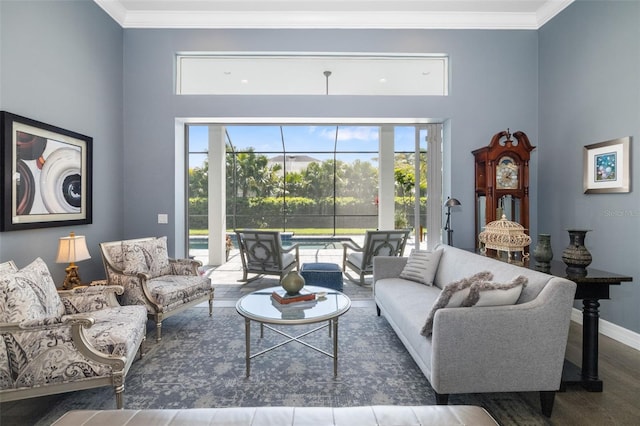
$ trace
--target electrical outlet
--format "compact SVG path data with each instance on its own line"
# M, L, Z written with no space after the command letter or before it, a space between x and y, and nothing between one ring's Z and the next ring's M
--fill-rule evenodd
M158 223L161 224L168 224L168 214L158 214Z

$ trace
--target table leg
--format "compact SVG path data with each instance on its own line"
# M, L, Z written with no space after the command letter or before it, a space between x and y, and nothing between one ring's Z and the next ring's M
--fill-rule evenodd
M334 377L337 377L338 371L338 319L336 316L336 318L332 320L333 324L333 350L334 370Z
M250 373L250 320L246 318L245 319L245 336L246 340L245 341L246 353L245 358L246 356L246 377L249 377Z
M603 387L602 382L598 377L598 357L599 349L598 345L599 329L599 301L596 299L583 299L583 339L582 362L582 368L581 373L583 381L582 385L589 391L596 392L602 392Z

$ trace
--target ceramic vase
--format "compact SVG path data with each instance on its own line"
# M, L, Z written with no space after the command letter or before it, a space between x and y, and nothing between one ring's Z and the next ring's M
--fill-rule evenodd
M294 295L298 294L300 290L304 287L305 283L305 279L300 275L298 271L292 270L281 280L281 285L287 293L289 295Z
M550 242L550 234L539 234L537 242L532 254L536 262L535 267L544 270L550 270L550 262L553 258L553 254Z
M589 230L574 230L572 229L568 231L570 239L570 245L562 252L562 260L567 266L566 271L568 275L576 275L583 276L587 274L586 267L591 263L592 259L591 253L587 249L584 244L586 234Z

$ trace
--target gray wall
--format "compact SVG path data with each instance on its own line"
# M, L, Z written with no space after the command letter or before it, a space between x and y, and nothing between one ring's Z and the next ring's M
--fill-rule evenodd
M170 213L170 223L175 219L174 178L174 118L179 117L395 117L440 118L448 122L452 166L444 184L463 205L454 218L456 245L473 246L473 149L487 145L493 134L507 128L525 131L536 148L531 157L531 234L550 232L557 259L568 242L565 229L575 226L591 228L586 244L594 256L593 266L634 276L634 282L612 290L612 301L602 301L603 318L640 333L638 257L634 249L639 237L640 203L636 194L586 195L582 193L582 146L602 140L629 135L637 140L640 123L640 32L639 2L578 1L537 31L240 30L123 30L91 1L0 1L0 108L94 137L94 224L86 226L0 233L0 260L14 259L20 266L41 255L61 281L64 265L54 265L57 238L72 230L87 236L93 259L80 264L85 280L103 276L97 245L101 241L149 235L170 235L170 247L176 245L172 225L157 225L157 213ZM451 59L451 92L449 97L251 97L177 96L173 94L174 54L178 51L331 51L447 53ZM634 148L632 164L639 165L640 150ZM633 174L633 188L638 188L638 173Z
M451 194L462 202L462 208L454 213L456 244L463 247L474 247L473 149L487 145L494 134L507 128L526 132L533 144L537 144L538 45L536 31L396 31L374 30L166 30L128 29L125 33L125 128L125 201L126 205L125 234L132 237L165 234L171 229L175 215L171 215L169 225L157 225L157 214L174 212L174 117L393 117L440 118L450 120L452 156L455 170L450 178ZM174 54L186 51L293 51L446 53L450 56L451 90L448 97L246 96L178 96L174 94ZM531 191L534 231L535 233L536 190L534 185ZM533 151L532 182L536 181L537 152Z
M102 241L121 238L123 225L122 130L122 102L123 37L122 29L91 1L11 1L1 0L0 6L0 109L93 137L93 225L86 225L0 233L0 261L12 259L21 267L39 256L45 260L57 282L61 284L64 278L64 264L55 264L58 238L72 231L85 236L92 259L79 263L82 280L87 281L104 276L98 245Z
M633 281L611 289L611 300L601 301L601 314L604 319L636 332L640 332L640 256L637 251L640 238L640 117L640 2L580 1L573 4L539 31L540 55L540 107L538 230L551 234L554 257L558 259L569 241L566 229L573 227L591 229L586 238L586 245L593 257L592 267L633 276ZM583 167L583 146L624 136L632 136L632 192L627 194L584 194L582 185Z

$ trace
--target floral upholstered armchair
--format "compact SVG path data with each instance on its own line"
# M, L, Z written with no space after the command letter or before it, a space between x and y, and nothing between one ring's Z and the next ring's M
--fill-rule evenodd
M124 408L123 395L126 375L138 351L143 355L142 344L145 338L146 326L146 312L142 306L119 306L115 295L123 291L122 287L112 286L86 286L58 292L46 264L39 258L20 270L11 261L0 264L0 391L1 402L105 386L114 386L117 408Z
M189 259L172 259L168 257L166 237L143 238L101 243L100 248L109 284L122 286L124 290L121 300L123 305L141 305L146 307L149 318L154 319L156 323L156 341L161 341L161 329L163 319L205 301L209 303L209 316L212 315L213 296L214 292L209 278L198 274L198 267L202 266L201 262Z

